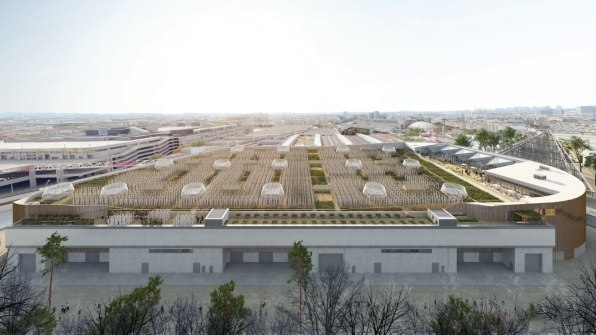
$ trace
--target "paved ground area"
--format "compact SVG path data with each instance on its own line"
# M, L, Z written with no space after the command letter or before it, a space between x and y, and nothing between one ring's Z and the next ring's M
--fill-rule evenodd
M368 274L365 279L373 286L385 289L407 286L413 298L421 306L431 306L435 300L444 300L449 294L459 296L472 302L476 300L494 298L511 308L515 305L525 307L530 303L538 301L544 295L559 289L568 281L577 280L580 266L591 260L596 260L596 228L587 227L588 241L586 253L578 259L555 263L553 274L514 274L498 264L477 265L469 264L460 267L460 272L456 274ZM237 291L245 296L248 305L255 306L265 301L270 306L284 303L287 292L292 286L286 282L290 275L286 266L277 264L267 267L246 264L229 266L223 274L163 274L164 282L162 293L164 304L176 298L193 295L207 306L209 299L209 293L220 284L233 279L237 284ZM53 299L55 307L69 303L73 313L129 291L134 287L146 284L149 274L109 274L106 267L65 266L58 269L55 279ZM32 274L32 282L38 289L46 289L47 279L38 274ZM540 333L542 325L534 322L531 329Z

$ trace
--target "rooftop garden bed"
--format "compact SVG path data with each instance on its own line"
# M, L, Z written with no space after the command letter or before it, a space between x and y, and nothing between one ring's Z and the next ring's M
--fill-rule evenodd
M94 225L94 219L90 218L82 218L78 215L40 215L32 218L25 218L20 221L21 225Z

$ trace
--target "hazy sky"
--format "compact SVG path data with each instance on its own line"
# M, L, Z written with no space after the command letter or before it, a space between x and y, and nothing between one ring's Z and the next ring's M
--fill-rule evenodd
M520 105L571 107L596 103L596 0L500 0L286 1L215 1L85 0L60 1L0 0L0 112L90 112L97 113L148 112L171 113L192 112L216 114L223 112L330 112L353 111L442 110L500 107Z

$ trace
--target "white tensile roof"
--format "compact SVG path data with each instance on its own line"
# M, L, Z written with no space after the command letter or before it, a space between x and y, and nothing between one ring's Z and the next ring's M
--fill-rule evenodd
M200 196L204 194L206 190L204 184L200 182L193 182L195 183L191 183L184 186L181 192L181 196L184 197L196 197Z
M174 165L174 161L170 158L161 158L163 159L158 159L155 163L154 168L159 169L169 168L170 167Z
M441 192L447 195L460 196L464 197L464 198L468 196L466 188L462 185L454 183L452 183L444 182L441 188Z
M128 193L128 188L126 183L124 182L115 182L117 183L112 183L105 186L101 189L100 193L100 197L107 197L121 195Z
M366 196L370 198L385 198L387 197L387 193L385 188L382 184L375 182L367 182L364 187L362 192Z
M72 183L66 182L68 183L60 183L55 185L49 186L45 188L42 194L42 199L53 200L58 200L72 195L74 191L74 187Z
M402 163L403 166L409 168L420 168L421 166L420 162L418 160L410 159L404 159Z
M214 161L213 168L217 170L223 170L229 168L231 165L231 163L229 159L218 159Z
M271 167L275 170L281 170L288 167L288 163L287 160L283 159L274 159L272 162Z
M244 151L244 147L241 145L238 145L231 147L230 151L234 154L243 152Z
M393 146L383 146L382 148L382 152L387 152L392 153L396 152L396 148Z
M261 196L267 198L278 198L283 196L284 195L284 191L283 187L281 183L273 182L269 183L267 183L262 187Z
M358 170L362 169L362 164L361 160L357 159L347 159L345 163L345 167Z

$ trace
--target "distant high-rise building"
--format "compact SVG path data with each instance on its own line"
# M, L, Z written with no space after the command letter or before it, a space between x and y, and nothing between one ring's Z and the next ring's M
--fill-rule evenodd
M596 106L580 106L576 107L576 112L580 113L581 114L585 114L596 115Z

